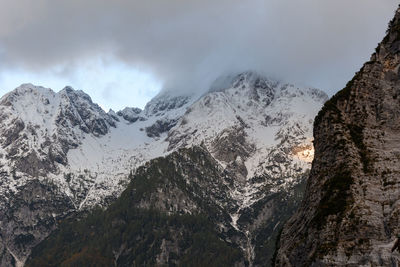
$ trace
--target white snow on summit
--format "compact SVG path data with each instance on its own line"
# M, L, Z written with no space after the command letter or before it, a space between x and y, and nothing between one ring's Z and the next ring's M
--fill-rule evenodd
M265 78L255 73L247 72L242 74L220 79L204 95L175 95L170 92L162 92L147 104L144 110L128 108L118 112L111 111L107 114L84 93L68 87L57 93L49 89L25 84L0 99L0 170L7 174L7 182L0 184L0 194L6 195L31 179L50 179L73 200L77 208L84 208L103 203L108 197L117 197L129 181L128 176L135 168L156 157L163 156L180 148L195 145L204 145L225 168L240 165L245 166L246 171L236 190L230 193L244 206L249 205L255 201L261 189L268 185L273 190L279 190L287 184L296 182L296 178L291 176L293 169L306 170L311 165L301 155L311 148L313 118L327 98L326 94L316 89L302 88ZM30 157L44 165L52 162L52 167L31 169L26 164L23 157ZM229 146L221 146L224 142L232 144L237 153L236 158L231 158L226 150ZM20 178L15 180L11 174L15 169ZM252 178L262 176L261 182L254 182ZM290 155L290 161L284 155ZM283 181L275 177L284 177Z

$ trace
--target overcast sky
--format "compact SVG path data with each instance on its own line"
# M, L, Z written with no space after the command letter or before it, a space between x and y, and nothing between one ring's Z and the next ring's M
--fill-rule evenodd
M290 81L321 88L331 95L343 87L346 83L369 57L384 35L387 25L399 3L393 0L161 0L0 0L0 94L10 91L20 84L28 82L52 88L57 91L68 85L85 91L104 108L120 109L126 106L142 106L163 87L183 91L204 90L212 80L223 74L248 70L254 70Z

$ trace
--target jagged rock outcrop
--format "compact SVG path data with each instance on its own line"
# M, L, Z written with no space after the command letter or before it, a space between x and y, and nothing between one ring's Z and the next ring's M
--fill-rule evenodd
M143 120L144 118L139 115L142 113L142 110L138 108L132 108L126 107L128 108L124 108L122 111L118 111L115 115L114 113L114 118L116 118L119 122L118 116L122 116L126 121L133 123L140 119Z
M328 101L315 119L314 128L314 136L315 156L306 190L305 197L300 209L287 223L282 233L276 260L276 266L397 266L400 261L400 251L390 251L400 231L400 85L400 10L397 10L394 18L390 23L386 36L370 59L347 85L347 86Z
M152 138L155 137L160 137L162 134L167 132L174 127L177 123L178 119L165 119L163 120L158 120L153 124L152 125L145 128L145 129L147 136Z

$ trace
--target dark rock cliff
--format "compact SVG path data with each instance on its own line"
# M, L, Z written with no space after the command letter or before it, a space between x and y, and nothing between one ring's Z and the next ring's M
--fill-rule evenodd
M366 63L345 88L328 101L315 119L314 128L314 137L315 155L303 203L298 211L287 223L282 233L276 260L276 266L396 266L400 256L399 252L390 252L395 240L400 231L400 100L400 10L397 10L394 19L390 22L386 37L377 48L370 61Z

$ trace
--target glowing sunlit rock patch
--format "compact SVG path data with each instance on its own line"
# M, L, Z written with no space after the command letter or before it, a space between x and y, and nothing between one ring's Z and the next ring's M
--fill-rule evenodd
M296 147L295 146L292 150L293 155L298 158L302 161L311 163L314 157L314 148L312 144L309 145L305 145Z

